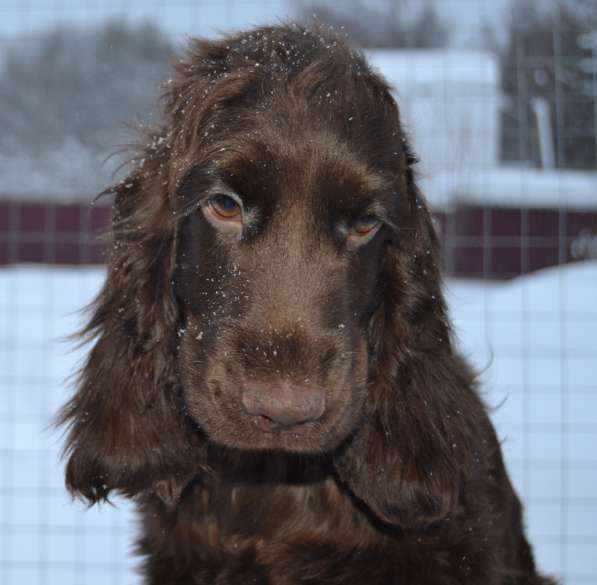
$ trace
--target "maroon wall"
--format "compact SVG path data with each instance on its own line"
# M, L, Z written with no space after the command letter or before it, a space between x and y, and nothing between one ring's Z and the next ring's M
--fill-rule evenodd
M446 273L450 276L507 279L538 269L589 257L597 257L597 210L587 211L548 209L522 209L463 206L446 213L436 213L443 249L443 257ZM106 244L99 236L106 231L110 217L110 208L104 205L72 204L56 204L32 202L0 201L0 265L24 262L75 265L102 263Z
M597 258L597 210L524 209L471 206L464 206L444 214L438 214L446 272L454 276L479 276L495 279L506 279L547 267L590 258Z
M0 264L27 262L74 265L102 263L105 245L100 236L105 232L109 222L111 211L109 206L102 205L94 206L79 203L61 204L33 202L0 201Z

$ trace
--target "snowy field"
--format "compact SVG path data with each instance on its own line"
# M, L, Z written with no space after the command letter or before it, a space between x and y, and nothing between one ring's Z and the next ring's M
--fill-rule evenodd
M526 505L528 526L541 568L561 576L566 585L595 585L597 574L597 263L584 263L558 270L549 270L511 282L485 285L476 281L448 281L448 296L463 349L481 371L486 401L492 406L512 477ZM81 503L72 503L64 491L61 466L58 460L60 437L47 428L52 415L68 396L65 380L83 355L60 339L73 332L81 321L77 312L97 291L104 273L99 269L72 269L23 266L0 269L0 512L0 583L6 585L138 584L130 554L136 522L130 507L122 501L116 507L86 509Z

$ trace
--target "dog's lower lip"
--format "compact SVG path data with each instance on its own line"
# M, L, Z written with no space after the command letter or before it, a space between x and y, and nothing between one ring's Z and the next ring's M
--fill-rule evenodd
M283 429L284 427L272 420L264 416L256 416L252 418L253 424L257 426L261 430L265 432L277 432Z
M303 424L292 426L285 426L264 416L257 416L252 419L253 424L266 433L275 434L295 434L299 437L299 431L307 425Z

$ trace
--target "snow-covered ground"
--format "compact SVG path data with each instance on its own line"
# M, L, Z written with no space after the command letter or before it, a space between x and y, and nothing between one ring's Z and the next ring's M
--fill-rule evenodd
M477 281L448 281L448 296L463 348L480 370L487 402L492 406L511 474L526 505L528 526L541 568L564 577L567 585L597 584L597 352L597 262L546 271L508 283L483 284ZM87 303L100 287L103 270L22 266L0 269L0 583L7 585L137 583L130 554L136 522L129 504L118 501L118 507L87 508L65 495L61 467L58 461L60 437L48 427L52 416L68 395L65 379L84 354L60 339L73 332L81 321L77 310Z

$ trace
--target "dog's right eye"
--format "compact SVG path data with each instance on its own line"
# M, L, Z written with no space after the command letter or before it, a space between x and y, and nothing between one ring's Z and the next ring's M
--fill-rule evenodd
M227 221L241 221L242 211L240 204L236 200L229 196L224 194L218 194L208 198L208 206L215 217L220 220Z

